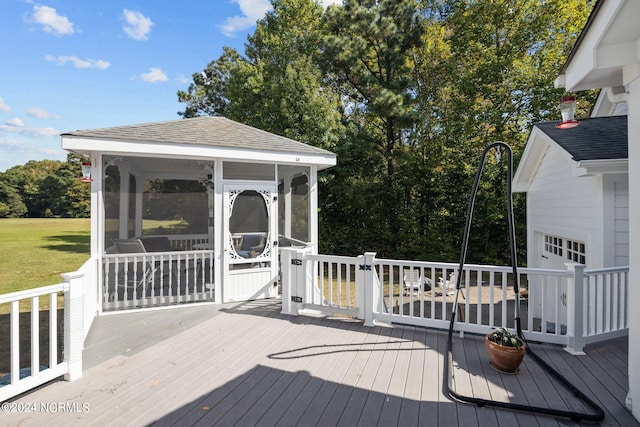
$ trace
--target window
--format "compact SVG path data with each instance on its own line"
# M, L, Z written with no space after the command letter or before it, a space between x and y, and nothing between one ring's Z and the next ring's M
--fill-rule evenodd
M585 243L571 240L567 240L567 247L566 251L568 260L580 263L581 264L586 264L586 260Z
M584 242L551 235L544 235L544 252L564 259L582 264L586 264L586 246Z
M554 255L563 256L563 239L556 236L545 235L545 245L544 250Z

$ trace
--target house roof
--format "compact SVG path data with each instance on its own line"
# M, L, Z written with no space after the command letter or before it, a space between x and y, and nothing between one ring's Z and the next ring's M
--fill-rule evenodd
M575 161L595 160L628 159L628 146L627 115L622 116L586 118L581 120L578 126L567 129L556 128L559 121L537 123L533 125L541 130L572 156Z
M581 119L579 125L572 128L561 129L555 126L561 121L542 122L534 124L523 153L513 178L513 192L528 192L529 186L536 175L542 159L549 149L555 149L554 155L560 155L568 161L573 174L577 176L588 174L628 173L627 115L621 116L596 117Z
M185 119L87 130L80 130L63 133L62 137L73 137L117 141L145 142L196 145L235 149L245 149L263 151L291 152L314 155L335 155L329 151L265 131L219 116L208 116Z

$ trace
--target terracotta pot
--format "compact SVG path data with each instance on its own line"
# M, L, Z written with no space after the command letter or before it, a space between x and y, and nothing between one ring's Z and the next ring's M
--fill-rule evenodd
M488 335L485 338L485 346L492 366L497 370L509 373L514 373L518 371L519 366L523 359L526 349L525 345L518 347L510 347L497 344L489 340Z

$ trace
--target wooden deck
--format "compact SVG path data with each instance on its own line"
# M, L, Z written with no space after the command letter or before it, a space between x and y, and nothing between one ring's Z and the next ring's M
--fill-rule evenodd
M99 318L87 341L84 376L75 382L55 382L14 401L6 408L31 412L2 414L2 425L74 425L91 426L158 425L236 425L413 426L534 426L580 425L570 420L453 402L442 394L443 359L446 355L446 332L403 326L367 328L356 320L281 316L279 300L262 300L219 309L212 306L139 313L126 313ZM561 408L579 408L562 388L551 380L532 359L527 358L518 375L500 374L488 366L482 338L466 334L462 340L456 333L454 345L455 388L459 393L500 400ZM620 426L640 426L624 406L627 389L627 340L622 339L588 347L586 356L572 356L555 346L536 346L537 351L603 407L607 415L601 425ZM137 337L130 331L143 331Z

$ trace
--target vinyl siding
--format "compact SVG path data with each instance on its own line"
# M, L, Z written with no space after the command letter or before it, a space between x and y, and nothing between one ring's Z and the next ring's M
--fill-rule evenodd
M576 177L572 175L573 161L569 159L558 149L551 147L545 154L528 191L529 223L533 230L575 240L585 242L587 249L587 265L591 268L601 267L603 263L602 215L602 178L597 176L582 176ZM539 248L530 246L538 244L536 239L530 239L528 250L537 253Z

